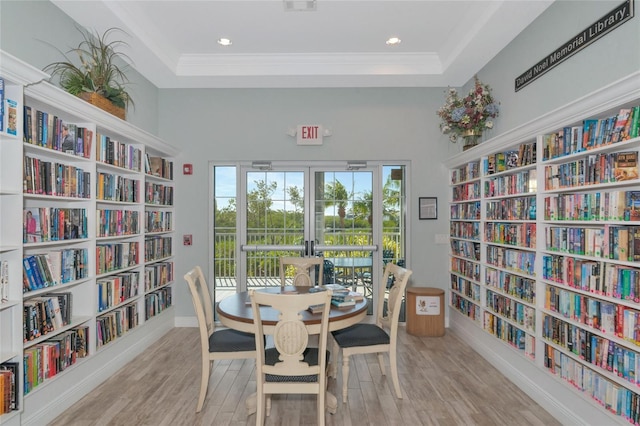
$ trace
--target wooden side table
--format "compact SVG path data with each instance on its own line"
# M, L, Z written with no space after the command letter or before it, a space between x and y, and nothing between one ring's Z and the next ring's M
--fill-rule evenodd
M407 332L412 335L417 336L425 336L437 337L445 335L444 318L444 290L435 288L423 287L409 287L406 289L407 325Z

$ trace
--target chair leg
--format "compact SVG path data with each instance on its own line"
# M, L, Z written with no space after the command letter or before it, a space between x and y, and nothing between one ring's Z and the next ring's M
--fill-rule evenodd
M384 375L386 375L386 370L385 365L384 358L382 353L378 353L377 356L379 365L381 370L381 374Z
M403 398L399 382L397 367L397 362L395 350L389 353L389 354L392 379L398 400Z
M266 400L266 396L262 391L258 390L256 397L257 404L256 411L256 426L263 426L265 421Z
M343 352L342 356L343 358L343 366L342 370L343 388L342 393L343 399L343 403L347 402L348 389L349 367L349 356L347 355Z
M201 384L200 392L197 407L195 412L199 413L203 407L204 402L206 395L208 387L209 377L211 369L211 361L203 357L202 361Z
M267 394L269 395L265 395L266 403L266 408L265 413L266 417L268 417L270 416L271 406L272 401L271 394Z
M326 403L325 405L326 397L326 391L322 388L320 388L319 391L317 398L318 421L318 425L325 425L325 417Z

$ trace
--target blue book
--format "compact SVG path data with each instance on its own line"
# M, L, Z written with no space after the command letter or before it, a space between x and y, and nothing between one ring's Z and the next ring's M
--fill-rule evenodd
M4 94L5 88L4 90L5 84L4 79L0 77L0 131L4 131Z

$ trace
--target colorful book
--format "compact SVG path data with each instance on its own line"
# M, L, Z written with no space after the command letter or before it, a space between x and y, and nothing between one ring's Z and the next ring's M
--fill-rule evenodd
M616 183L617 182L637 179L639 175L638 172L638 151L631 151L629 152L620 152L615 155L614 168L614 175Z
M17 135L17 120L18 122L17 113L18 104L17 101L10 99L6 99L6 108L5 112L7 117L7 121L6 132L11 135Z

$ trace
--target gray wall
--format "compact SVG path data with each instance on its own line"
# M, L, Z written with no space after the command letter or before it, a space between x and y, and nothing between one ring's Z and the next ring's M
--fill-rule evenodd
M175 169L180 170L182 163L194 163L195 171L191 177L177 175L176 235L194 233L194 246L178 246L176 251L177 277L181 277L191 265L208 265L207 227L208 223L208 162L243 160L320 160L324 159L411 160L411 229L410 266L414 271L411 283L445 288L448 284L447 269L447 247L434 245L435 234L448 232L447 175L441 161L462 150L438 132L438 119L434 111L444 103L444 89L311 89L159 90L134 72L132 91L137 107L128 113L128 121L161 137L182 150ZM502 111L494 130L486 134L485 138L500 134L635 71L640 68L640 24L637 16L515 94L513 87L514 78L620 3L616 1L562 1L558 0L478 73L482 81L490 85ZM0 5L0 48L40 68L58 59L57 52L38 40L47 40L64 50L80 41L71 20L48 1L2 1ZM321 147L297 147L294 140L285 134L288 127L305 123L320 123L334 131ZM419 221L415 213L418 196L437 196L439 200L439 221ZM191 301L182 285L176 294L177 315L192 315Z
M439 133L435 111L442 101L443 89L252 89L234 90L162 90L159 96L160 132L163 138L179 144L183 153L178 160L179 170L182 163L194 163L193 176L177 175L176 213L177 235L194 234L193 246L177 249L177 276L182 276L193 264L208 265L207 229L209 208L208 161L261 160L411 160L411 192L409 196L412 218L408 262L414 273L411 283L445 288L448 283L446 269L441 266L448 262L446 246L434 244L435 233L448 233L446 173L440 162L456 152L457 147L447 142L445 137ZM298 124L322 124L334 133L321 146L301 147L285 132ZM437 196L439 200L439 221L419 221L415 213L417 196ZM188 315L190 306L177 306L177 315ZM182 288L177 293L179 300L188 300L186 289Z
M79 44L82 40L82 36L78 31L73 20L50 2L41 0L35 1L16 1L0 0L0 48L5 51L40 69L54 62L64 60L63 56L57 49L65 53ZM126 88L136 104L127 110L127 121L153 134L157 134L158 128L158 89L152 84L131 68L128 68L127 75L131 84ZM107 41L112 41L116 39L128 42L128 36L117 32ZM75 55L71 53L70 58L75 60ZM52 83L57 84L56 78Z

